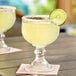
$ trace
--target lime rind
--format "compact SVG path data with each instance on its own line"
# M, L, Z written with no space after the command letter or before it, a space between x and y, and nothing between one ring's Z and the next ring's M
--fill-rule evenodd
M62 9L55 9L50 15L50 20L57 25L61 25L66 21L67 17L67 13Z

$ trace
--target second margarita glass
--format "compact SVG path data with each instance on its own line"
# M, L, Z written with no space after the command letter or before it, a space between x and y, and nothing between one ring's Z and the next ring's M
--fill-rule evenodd
M12 6L0 6L0 49L4 49L2 50L7 51L11 50L12 47L8 47L5 43L4 38L5 37L4 32L5 32L11 28L12 28L13 24L14 25L16 18L16 11L15 13L16 8ZM14 50L14 49L13 48L13 50ZM16 49L15 48L15 50L16 50Z

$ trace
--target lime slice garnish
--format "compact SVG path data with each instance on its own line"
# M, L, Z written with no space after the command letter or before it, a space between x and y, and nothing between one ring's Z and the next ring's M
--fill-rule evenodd
M62 9L55 9L50 15L50 20L57 25L61 25L66 21L67 17L67 13Z

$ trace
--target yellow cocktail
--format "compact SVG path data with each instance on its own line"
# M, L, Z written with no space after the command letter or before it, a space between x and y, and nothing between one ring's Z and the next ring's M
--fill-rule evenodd
M5 32L12 27L16 19L15 12L14 10L17 8L13 7L5 6L0 6L0 34Z
M34 52L36 56L35 60L31 63L31 68L28 68L35 71L33 72L37 72L36 73L41 71L44 72L51 70L50 69L50 67L44 56L45 51L44 47L45 47L50 44L56 40L59 34L60 28L60 27L51 21L50 21L48 16L46 15L37 15L33 16L29 15L31 16L26 16L22 17L22 34L25 40L32 44L32 45L36 47L35 52Z
M14 24L16 19L16 13L15 12L16 8L12 6L0 6L0 49L8 50L12 49L10 48L5 44L4 39L5 36L4 33L5 32L11 28Z
M50 22L48 18L48 16L40 16L40 18L39 16L37 17L37 16L34 18L30 17L32 18L28 17L24 16L26 17L23 17L22 24L22 32L23 36L27 41L35 46L39 46L39 47L43 46L43 47L51 43L56 40L59 34L60 27L55 25L55 24ZM37 18L39 17L39 18L39 19Z

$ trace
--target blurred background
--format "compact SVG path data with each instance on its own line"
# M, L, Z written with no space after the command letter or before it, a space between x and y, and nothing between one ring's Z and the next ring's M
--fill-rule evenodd
M14 28L12 28L4 34L6 34L6 36L17 36L21 35L21 18L23 15L34 14L50 14L53 10L57 8L61 8L65 10L67 12L68 16L66 23L65 22L64 26L61 27L61 32L65 32L65 30L69 30L70 30L70 29L68 29L70 26L71 29L72 30L73 30L72 26L76 26L76 0L0 0L0 5L4 5L15 6L17 10L16 11L17 19L13 27ZM76 35L76 30L74 31L75 33ZM67 29L67 25L68 27ZM14 33L15 32L17 33Z
M56 8L56 0L0 0L0 5L8 5L15 6L17 9L16 14L17 12L17 16L20 16L30 14L49 14L49 10L51 13L52 10Z

